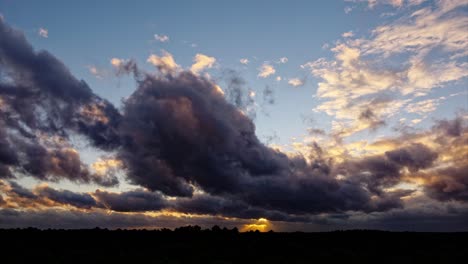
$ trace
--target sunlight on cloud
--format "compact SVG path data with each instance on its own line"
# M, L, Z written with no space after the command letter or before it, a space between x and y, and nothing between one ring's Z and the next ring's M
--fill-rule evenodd
M369 121L364 119L356 120L365 109L371 109L376 122L399 112L402 107L411 102L412 98L394 99L401 95L414 97L426 95L434 88L441 87L446 83L456 81L468 76L468 63L462 59L468 48L468 36L465 29L468 24L468 17L454 11L458 7L467 4L460 1L440 1L434 9L427 7L414 12L411 17L398 20L387 25L380 26L373 30L370 38L359 38L353 39L352 31L344 33L345 42L337 42L336 46L330 49L335 53L335 60L327 60L323 58L305 64L300 67L309 69L313 75L322 79L318 84L317 97L328 100L316 107L314 111L322 111L336 118L333 125L335 131L342 130L343 137L374 126L365 123ZM425 113L431 112L441 100L429 99L426 103ZM412 104L406 109L412 113L424 111L422 103L418 105ZM397 68L391 68L380 62L384 61L400 63L401 67ZM399 61L398 56L404 52L409 54L407 61ZM405 1L391 1L387 4L399 7L403 5ZM435 54L445 55L435 62L431 57ZM369 1L369 7L373 7L379 1ZM421 120L413 120L413 124ZM432 108L428 103L432 101Z
M305 85L304 84L304 83L301 79L297 78L293 78L289 80L288 83L289 84L292 86L296 87L301 86Z
M213 67L216 61L217 60L213 57L210 57L206 55L202 54L196 54L196 55L193 60L194 62L190 69L193 73L197 74L204 70L204 69L208 69Z
M148 57L147 62L153 65L157 68L163 73L171 73L176 71L181 68L180 67L175 61L172 55L168 52L163 50L161 56L156 55L152 54Z
M275 68L271 65L267 63L265 63L259 68L259 72L258 77L265 78L266 78L271 75L275 74L276 72Z
M111 65L114 67L119 68L124 62L124 60L119 58L112 58L110 61Z

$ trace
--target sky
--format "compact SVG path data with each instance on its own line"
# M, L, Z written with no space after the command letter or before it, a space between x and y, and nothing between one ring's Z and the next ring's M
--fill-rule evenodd
M171 228L187 225L238 227L242 231L324 231L340 229L376 229L398 231L467 231L468 224L468 0L204 1L98 1L0 1L0 228L22 227L55 228Z

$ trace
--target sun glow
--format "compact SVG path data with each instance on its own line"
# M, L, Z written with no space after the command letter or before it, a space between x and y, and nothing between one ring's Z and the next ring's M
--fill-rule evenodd
M261 232L265 232L272 228L271 227L270 223L267 219L263 218L259 218L259 219L254 222L256 223L246 224L241 228L241 230L242 232L255 231L257 230Z

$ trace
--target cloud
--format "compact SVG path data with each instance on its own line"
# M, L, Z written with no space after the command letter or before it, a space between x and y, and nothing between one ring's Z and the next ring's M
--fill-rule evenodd
M169 37L167 35L163 35L155 34L154 37L155 40L159 42L167 42L169 41Z
M297 87L302 86L304 85L304 81L298 78L291 78L293 79L289 79L288 84L290 84L292 86Z
M99 175L106 175L108 174L116 171L116 169L120 168L122 165L121 161L113 158L99 158L97 161L91 164L91 168Z
M118 58L111 58L110 63L115 70L116 75L119 76L129 74L133 74L137 78L139 74L139 70L137 66L135 61L131 59L129 60Z
M346 6L344 9L345 14L349 14L354 8L349 6Z
M248 223L248 221L236 220L228 220L221 217L193 217L189 215L159 215L153 216L142 213L136 213L132 214L115 212L109 215L106 211L100 211L84 212L80 210L47 209L45 210L25 210L21 211L13 209L0 209L0 228L20 228L33 227L45 229L49 228L62 229L91 229L97 227L113 229L122 228L174 228L182 226L193 225L198 225L206 228L210 228L214 225L218 225L225 226L230 228Z
M250 62L249 61L247 58L242 58L241 60L240 58L240 63L246 65Z
M196 54L196 55L193 60L194 62L190 69L194 74L197 74L205 69L208 69L213 67L216 61L217 60L213 57L210 57L206 55L202 54Z
M62 63L46 51L35 52L21 33L0 21L0 65L6 70L4 78L0 79L0 96L2 100L2 115L0 115L0 142L3 146L0 156L4 156L0 162L0 169L3 177L12 177L11 171L14 170L41 179L58 180L64 177L77 182L94 182L106 185L116 184L116 178L104 178L96 177L88 171L81 161L79 155L67 141L69 132L82 134L96 147L107 149L119 144L115 128L120 116L117 110L107 101L95 95L85 82L76 79ZM106 122L89 116L90 112L85 110L92 108L95 112L106 116Z
M180 69L180 67L175 61L172 55L166 51L162 50L162 56L157 56L159 55L152 54L148 57L147 62L155 66L158 70L164 74L171 73L172 73Z
M84 208L89 209L96 206L96 202L92 196L86 193L76 193L66 190L56 190L47 186L48 185L42 185L34 189L34 191L38 196L49 199L55 202L66 205L70 205L79 208Z
M119 58L112 58L110 61L110 62L112 66L117 68L121 66L123 63L124 65L124 60Z
M354 119L367 109L371 109L375 120L382 120L397 114L405 105L409 104L405 109L409 111L422 113L422 103L418 105L409 103L417 96L427 95L433 89L445 86L448 82L461 81L468 75L468 64L460 59L468 44L462 24L466 24L466 18L458 12L463 3L456 3L438 2L433 9L425 7L416 11L408 18L404 17L388 24L377 27L368 38L361 38L355 39L348 33L344 42L340 41L330 50L336 55L332 61L321 58L300 67L309 69L313 75L320 78L316 96L325 100L314 110L323 112L335 117L333 128L342 136L348 136L366 129L373 129L375 122L369 123L367 119ZM425 111L431 109L439 103L440 99L432 99L426 103ZM396 63L402 67L391 67L382 62ZM396 1L388 4L399 6L401 2ZM378 3L378 1L369 2L370 6ZM407 61L400 55L406 53ZM434 60L433 55L443 59ZM407 98L395 100L403 96Z
M97 78L97 79L101 79L105 77L107 73L106 72L104 69L101 69L94 65L88 65L87 68L91 74Z
M460 13L450 13L455 9L467 4L462 1L440 1L434 9L427 8L423 8L416 11L407 19L386 25L380 26L373 30L374 36L370 41L365 43L363 46L367 53L383 54L388 56L394 53L400 53L408 51L422 55L434 47L442 47L445 51L452 52L463 51L467 48L468 42L464 33L464 27L467 19Z
M437 170L433 171L431 176L425 176L429 178L428 183L425 187L425 189L429 196L438 200L443 201L448 201L453 200L467 202L468 200L468 177L466 176L466 172L468 169L468 164L457 164L453 166L445 168L441 168Z
M44 28L39 28L38 32L39 36L40 36L44 38L48 38L48 30Z
M364 214L391 217L391 213L411 205L419 197L431 198L433 203L456 202L460 208L466 208L466 177L462 172L466 170L466 142L468 134L464 117L438 121L430 130L419 133L404 133L398 138L385 138L378 142L347 145L338 139L320 144L314 141L303 149L308 152L286 153L266 145L258 139L254 123L246 111L253 99L242 78L232 71L226 73L228 79L223 94L215 82L191 71L173 70L178 67L168 52L149 61L160 69L160 74L141 73L134 61L119 60L114 63L120 69L130 69L138 74L136 90L122 102L121 111L92 92L85 82L77 80L60 61L45 51L35 52L23 35L0 22L0 64L11 78L0 78L1 113L0 118L0 167L2 178L14 178L17 173L44 181L57 181L65 179L78 183L96 183L107 187L119 183L112 170L121 169L129 183L142 188L123 192L100 190L93 193L77 193L66 190L56 190L43 185L30 190L14 184L1 184L2 196L0 222L11 227L32 223L36 226L88 226L91 216L102 222L104 212L118 212L109 216L107 226L117 226L133 219L136 225L145 225L156 219L168 220L163 212L200 214L201 222L207 223L206 213L212 217L263 218L281 221L313 223L323 217ZM318 96L329 100L317 106L317 110L328 112L347 123L344 132L349 133L383 125L385 118L410 102L386 95L382 90L397 89L399 74L389 70L372 69L362 50L350 44L341 43L334 48L336 61L317 60L304 66L323 79L318 88ZM70 133L82 136L84 142L110 155L87 167L69 137ZM144 211L162 214L157 217L134 213ZM359 148L363 155L355 156L351 148ZM57 215L66 222L58 223L54 220ZM16 221L7 221L20 214ZM272 93L266 88L264 96Z
M278 63L283 64L287 63L288 62L288 58L286 57L281 57L278 62Z
M259 68L259 72L258 77L265 78L266 78L271 75L275 74L276 72L275 68L272 65L265 63Z
M122 212L128 212L151 211L157 211L161 209L166 207L166 203L164 199L161 194L157 193L153 193L142 190L137 190L119 193L112 193L104 191L97 190L93 195L97 198L98 202L105 208L115 211Z
M445 97L441 97L443 98L432 99L428 99L421 101L409 104L405 108L408 113L415 113L421 115L426 115L431 112L435 111L440 102L441 101L445 99Z
M344 33L343 32L342 37L347 38L355 36L353 35L355 34L351 31L349 31Z
M453 137L460 137L464 132L464 128L466 125L466 121L460 117L458 117L453 120L438 120L434 126L433 129L448 136Z
M404 0L344 0L347 2L362 3L360 2L367 3L367 8L371 9L375 8L378 5L391 5L392 7L399 8L403 7L406 1ZM412 5L419 4L423 2L425 0L408 0L409 4Z
M289 213L299 214L353 210L378 211L402 206L397 197L385 195L376 199L370 199L370 194L357 183L341 182L330 176L330 163L317 161L309 163L301 156L292 158L265 146L256 137L252 121L234 106L226 102L225 97L218 93L215 85L205 79L183 72L169 80L147 76L135 93L126 101L121 128L121 136L127 139L117 154L127 171L127 177L133 183L169 196L192 197L196 187L212 195L225 195L255 207ZM294 197L295 205L275 197ZM343 199L343 194L347 196L346 203ZM325 198L329 203L320 203Z

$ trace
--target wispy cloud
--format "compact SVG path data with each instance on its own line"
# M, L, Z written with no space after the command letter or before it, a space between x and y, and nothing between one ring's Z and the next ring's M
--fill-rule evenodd
M286 57L281 57L278 62L278 63L283 64L287 63L288 62L288 58Z
M400 95L414 97L428 94L432 89L443 86L449 82L460 80L468 75L468 63L462 59L468 48L468 39L465 28L468 23L468 18L460 13L451 11L465 5L461 2L438 2L434 9L423 8L414 12L411 17L399 19L387 25L380 26L373 30L369 38L353 38L352 34L344 33L345 42L338 42L331 50L335 55L335 60L327 60L323 58L302 65L302 67L310 69L312 74L322 79L318 85L317 96L327 100L314 109L318 111L323 111L335 117L336 128L341 127L349 127L353 131L360 131L371 125L367 120L356 120L355 117L368 108L372 109L376 118L381 119L398 113L401 108L410 102L412 98L393 100ZM410 105L407 110L418 112L422 106ZM398 62L401 67L389 67L385 65L389 62ZM435 62L429 55L435 52L440 55ZM401 61L403 52L409 54L408 59ZM399 2L387 3L398 7ZM386 100L381 100L382 94L386 94ZM433 107L438 101L432 101ZM426 110L430 108L428 102ZM372 103L378 105L368 105Z
M346 6L344 9L345 14L349 14L353 9L354 8L350 6Z
M245 65L249 64L249 60L246 58L242 58L241 60L240 58L240 63Z
M48 38L48 29L46 29L41 27L40 29L39 27L38 34L38 35L44 38Z
M168 36L166 35L155 34L154 37L155 40L159 42L168 42L170 40Z
M105 77L106 73L107 72L103 69L96 67L98 66L92 65L88 65L87 68L92 75L99 79L101 79Z

